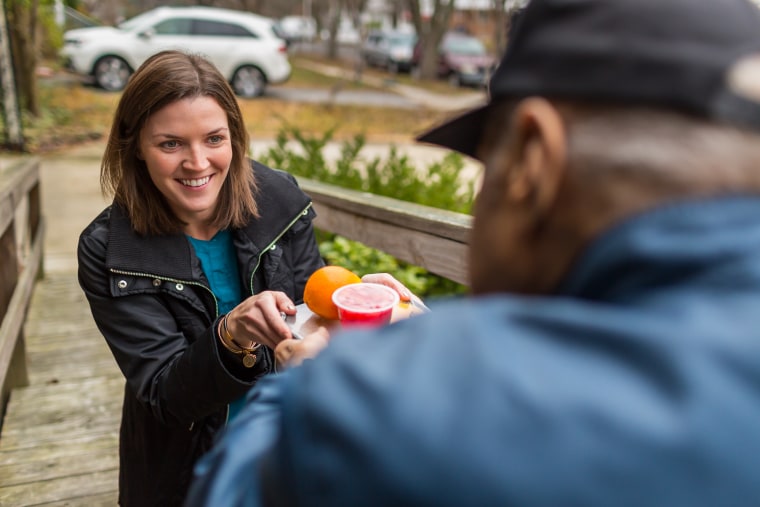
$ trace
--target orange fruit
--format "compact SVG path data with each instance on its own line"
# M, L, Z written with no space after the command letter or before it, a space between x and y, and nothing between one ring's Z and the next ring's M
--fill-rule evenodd
M338 309L332 301L332 295L335 290L345 285L362 282L360 277L351 271L343 267L335 265L329 265L318 269L309 277L304 289L304 302L310 310L321 317L332 320L338 320Z

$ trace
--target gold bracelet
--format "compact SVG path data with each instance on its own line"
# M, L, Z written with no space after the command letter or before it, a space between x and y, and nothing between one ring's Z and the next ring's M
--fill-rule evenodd
M257 356L254 352L262 345L257 343L251 347L244 347L237 342L228 330L227 323L228 314L225 314L222 320L222 333L219 333L220 340L224 347L231 352L237 355L243 355L242 361L244 366L247 368L251 368L256 364Z

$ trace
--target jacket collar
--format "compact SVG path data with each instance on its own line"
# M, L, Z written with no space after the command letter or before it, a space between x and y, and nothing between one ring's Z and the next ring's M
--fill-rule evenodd
M110 269L145 274L152 274L184 280L196 278L200 267L191 245L183 234L156 236L141 236L135 233L124 209L114 203L110 216L109 238L106 256L106 266ZM257 162L252 163L258 187L256 198L260 214L258 218L252 219L243 229L232 231L236 238L250 244L253 253L257 254L278 238L308 206L310 202L309 197L298 189L290 176L281 171L271 169Z
M713 285L717 287L738 279L757 289L760 284L760 196L732 196L725 197L678 202L644 213L619 224L593 242L580 257L558 289L560 295L615 302L641 297L654 291L691 289L697 286Z

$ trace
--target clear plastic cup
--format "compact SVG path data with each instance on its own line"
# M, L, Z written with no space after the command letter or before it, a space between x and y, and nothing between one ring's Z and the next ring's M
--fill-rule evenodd
M400 300L398 293L389 287L379 284L362 282L343 286L334 291L331 299L338 309L339 319L343 326L380 326L390 323L393 310Z

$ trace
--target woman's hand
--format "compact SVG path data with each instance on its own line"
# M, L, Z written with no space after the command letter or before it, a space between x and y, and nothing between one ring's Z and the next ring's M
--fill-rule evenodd
M305 336L302 340L288 339L281 342L275 349L275 355L278 365L286 368L300 365L305 359L309 359L314 357L328 345L330 337L329 332L323 327L319 327L316 331Z
M260 343L274 350L281 341L292 338L290 329L283 319L281 313L292 315L296 313L294 304L285 293L276 291L265 291L245 299L227 315L227 329L239 346L248 347Z
M366 274L361 278L362 282L369 283L373 283L385 285L395 290L399 294L401 301L410 301L414 296L410 290L406 288L403 284L388 273L375 273L371 274Z

